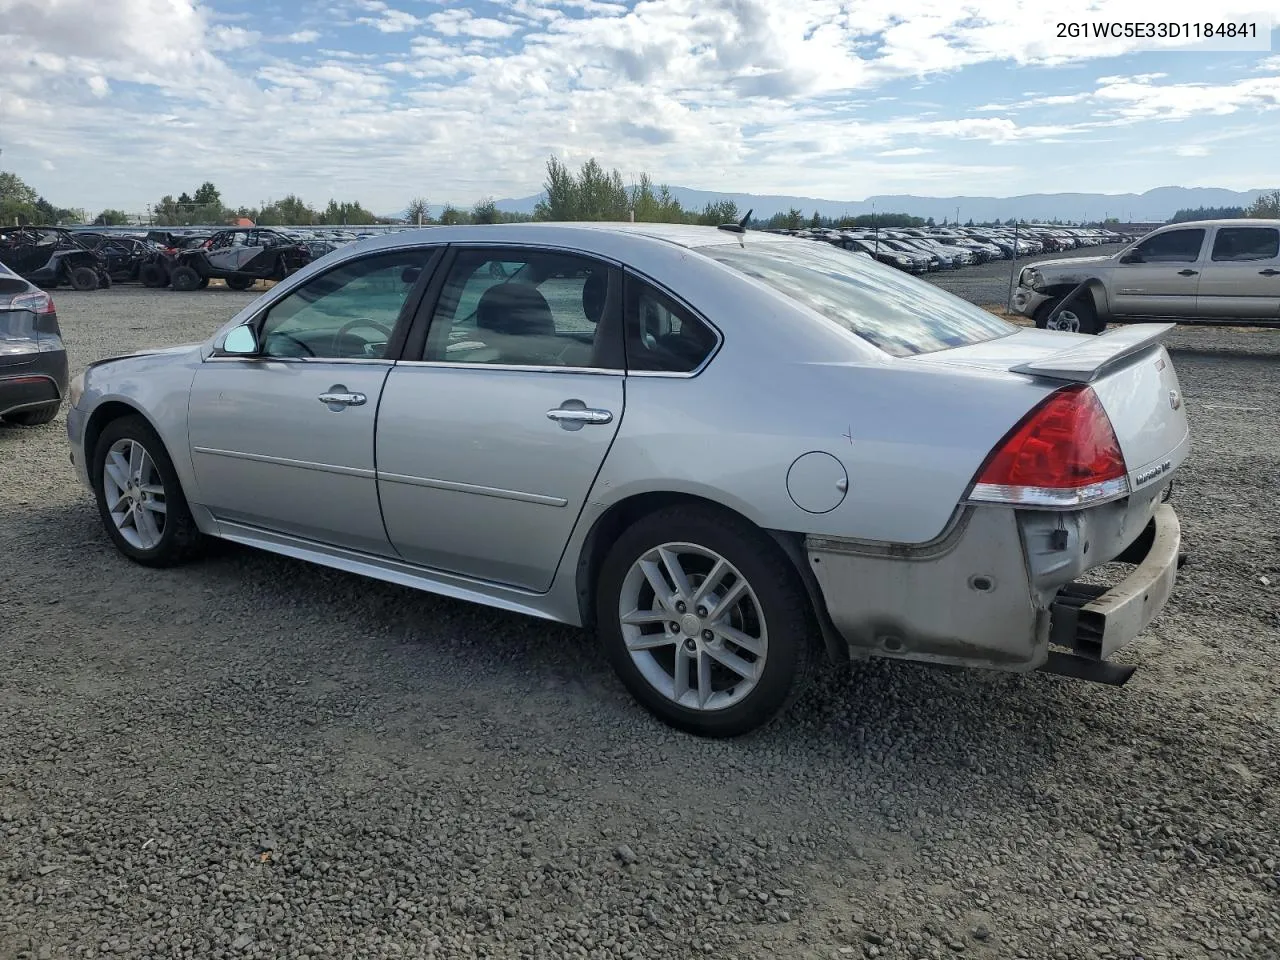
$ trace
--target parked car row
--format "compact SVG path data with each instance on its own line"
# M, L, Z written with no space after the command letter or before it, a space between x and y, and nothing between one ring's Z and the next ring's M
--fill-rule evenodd
M1127 238L1111 231L1092 228L1056 227L1019 227L1016 236L1013 228L897 228L876 230L823 228L774 231L829 243L854 252L863 253L881 262L913 274L955 269L986 262L1121 242Z

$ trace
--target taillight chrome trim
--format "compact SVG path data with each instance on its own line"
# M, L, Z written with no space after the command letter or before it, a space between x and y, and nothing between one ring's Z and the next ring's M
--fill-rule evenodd
M1075 509L1123 498L1131 493L1127 475L1078 487L1053 487L1017 486L983 483L976 483L967 499L971 503L999 504L1047 509Z

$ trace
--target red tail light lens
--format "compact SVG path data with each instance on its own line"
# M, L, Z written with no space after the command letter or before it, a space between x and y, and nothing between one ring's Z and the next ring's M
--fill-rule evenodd
M1123 496L1129 492L1125 461L1111 421L1094 391L1084 384L1058 389L1028 414L1000 444L981 469L970 500L1045 507L1075 507Z
M55 309L53 300L46 292L37 292L16 297L11 300L11 308L27 310L35 314L41 315L54 313Z

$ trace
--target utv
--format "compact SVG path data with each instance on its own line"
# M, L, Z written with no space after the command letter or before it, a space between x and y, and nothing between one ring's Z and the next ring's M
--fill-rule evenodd
M196 232L180 234L173 234L162 231L152 231L147 234L147 239L159 245L148 256L139 269L139 279L145 287L158 288L169 286L173 267L180 251L191 249L204 245L212 236L211 232ZM208 281L206 277L198 286L207 286Z
M110 286L111 280L103 261L96 253L83 245L67 230L51 227L20 227L8 229L0 228L0 262L22 277L41 287L50 289L64 283L79 291L89 291Z
M258 280L281 280L310 262L312 256L305 245L275 230L260 228L239 228L217 232L199 248L177 251L169 275L174 290L191 291L206 285L209 279L223 279L231 289L245 290Z
M100 256L112 281L125 283L142 281L141 271L159 249L154 244L129 236L83 232L75 232L76 239Z

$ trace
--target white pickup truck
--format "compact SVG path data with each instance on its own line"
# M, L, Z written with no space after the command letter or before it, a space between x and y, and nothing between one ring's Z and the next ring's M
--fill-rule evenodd
M1173 224L1151 232L1113 256L1040 261L1022 269L1012 305L1017 312L1035 320L1037 327L1093 334L1102 332L1109 321L1166 321L1280 328L1280 220L1232 219Z

